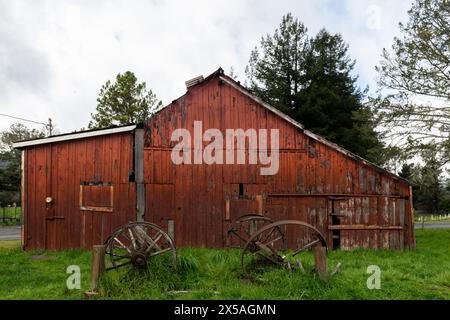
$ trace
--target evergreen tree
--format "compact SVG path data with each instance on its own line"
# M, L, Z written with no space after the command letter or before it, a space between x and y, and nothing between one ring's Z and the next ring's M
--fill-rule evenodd
M364 93L357 86L357 77L352 75L355 62L348 57L348 47L340 34L332 35L323 29L311 40L306 53L305 63L304 86L297 96L299 107L295 117L300 122L307 128L359 155L377 163L382 163L383 145L374 129L376 125L371 109L363 104Z
M109 80L101 88L97 102L96 114L91 114L92 119L89 124L89 128L102 128L110 126L116 122L120 124L139 123L148 119L152 112L156 111L162 107L162 102L157 100L156 95L150 90L147 91L145 82L138 83L136 76L131 71L127 71L123 74L117 74L116 81L113 85Z
M406 180L411 180L413 176L413 169L414 165L410 164L404 163L402 167L400 172L398 172L398 176L399 176L405 179Z
M419 198L417 199L421 204L426 213L433 214L439 213L439 205L442 199L443 191L441 180L442 169L442 165L437 159L437 150L434 146L422 152L422 157L425 163L420 172L421 176L420 184L418 184L419 188Z
M443 186L442 173L443 164L438 157L439 150L436 143L431 143L424 147L419 155L423 158L424 165L404 164L399 175L409 180L412 185L413 193L414 207L419 211L428 214L434 214L438 213L443 204L445 198L444 196L446 192L444 186Z
M12 143L18 141L44 137L45 135L44 130L31 129L19 123L10 126L9 130L6 130L0 133L0 202L4 203L4 204L19 200L20 180L21 155L21 151L13 148Z
M260 48L256 47L251 53L250 57L249 64L246 68L246 74L249 79L250 88L265 101L287 114L293 117L298 109L297 96L300 91L304 86L305 60L305 54L308 43L307 28L289 13L283 17L279 29L276 29L273 36L269 35L262 37L260 44Z
M385 162L383 145L375 129L376 124L371 109L363 104L365 94L356 85L357 77L352 75L355 62L348 57L348 46L343 40L341 34L333 35L322 29L313 39L308 36L306 27L291 15L287 14L283 18L279 28L275 32L273 36L268 35L261 40L260 49L256 48L252 51L246 73L250 83L250 88L264 100L301 123L308 129L319 134L351 151L376 163L381 164Z

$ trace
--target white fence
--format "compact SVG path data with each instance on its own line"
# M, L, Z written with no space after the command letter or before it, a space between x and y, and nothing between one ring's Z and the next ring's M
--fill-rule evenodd
M422 229L424 229L426 223L439 223L440 221L449 220L450 218L450 214L444 214L440 215L423 215L416 217L415 218L415 223L421 225Z

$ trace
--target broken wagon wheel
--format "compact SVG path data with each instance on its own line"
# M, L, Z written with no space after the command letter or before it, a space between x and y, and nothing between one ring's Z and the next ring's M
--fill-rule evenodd
M241 216L234 222L232 226L227 233L228 237L235 236L239 241L240 245L231 246L237 248L242 248L247 242L251 236L252 236L260 229L264 226L273 223L273 220L268 217L263 216L258 214L247 214L242 216ZM281 236L281 229L278 228L278 232Z
M323 235L316 228L309 224L295 220L283 220L267 225L258 230L247 242L244 247L241 256L241 263L244 273L248 275L251 267L260 264L261 266L264 262L290 268L294 265L294 261L288 260L295 258L295 256L304 251L309 250L317 246L327 247L326 241ZM282 236L276 232L277 229L281 230Z
M111 264L106 270L117 269L124 266L131 265L138 269L144 268L150 260L154 257L165 254L170 254L174 268L176 265L176 249L172 239L165 231L158 226L154 224L146 222L134 222L123 225L116 230L106 239L105 243L106 249L105 254L109 255Z

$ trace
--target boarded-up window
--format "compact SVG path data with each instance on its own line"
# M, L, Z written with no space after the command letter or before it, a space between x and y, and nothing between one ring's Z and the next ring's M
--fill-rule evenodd
M107 212L113 212L113 187L111 183L97 182L83 182L80 186L80 210L94 211Z

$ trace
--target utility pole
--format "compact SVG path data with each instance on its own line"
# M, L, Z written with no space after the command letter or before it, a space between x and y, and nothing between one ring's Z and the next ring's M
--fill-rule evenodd
M46 125L48 130L49 136L52 136L52 128L53 130L52 120L50 117L48 120L48 124Z

